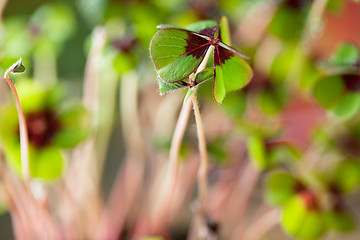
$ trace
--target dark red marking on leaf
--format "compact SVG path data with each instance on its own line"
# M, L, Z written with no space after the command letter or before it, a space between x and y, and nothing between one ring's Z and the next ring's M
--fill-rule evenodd
M359 91L360 89L360 75L352 74L345 74L343 75L342 76L343 80L347 90L352 92Z
M320 209L316 195L310 190L305 190L301 192L300 191L299 195L303 201L307 210L314 211L320 211Z
M186 47L185 45L185 53L188 57L190 55L198 59L204 56L205 56L206 52L210 45L210 43L209 41L190 32L187 32L188 38L186 39L187 45Z
M200 34L207 36L211 38L213 37L217 28L218 27L213 27L211 28L206 28L198 32Z
M36 112L28 113L26 116L26 122L28 129L29 142L36 148L41 148L47 146L51 144L54 136L61 128L61 124L58 118L54 112L50 110L44 110Z
M229 59L235 55L234 53L220 46L216 45L215 48L214 62L215 66L220 66L220 65L225 63L225 61Z

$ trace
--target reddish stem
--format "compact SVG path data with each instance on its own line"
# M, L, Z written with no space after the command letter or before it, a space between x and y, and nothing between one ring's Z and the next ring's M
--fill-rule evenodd
M30 180L29 159L29 149L28 130L27 128L25 115L21 106L19 98L15 87L11 80L9 78L9 74L13 72L13 69L8 69L5 73L4 77L9 85L14 96L15 101L18 114L19 124L20 139L21 153L21 164L22 174L24 179L27 184L29 184Z

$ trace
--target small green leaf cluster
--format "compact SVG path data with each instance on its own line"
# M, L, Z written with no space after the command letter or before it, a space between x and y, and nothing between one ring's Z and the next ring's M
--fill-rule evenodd
M359 185L360 170L359 167L360 162L354 166L354 162L351 163L347 160L340 163L336 169L331 181L327 182L324 190L316 189L310 184L306 184L290 173L282 171L276 171L271 173L266 180L265 198L271 203L280 206L282 210L281 219L281 223L285 231L291 235L303 239L317 239L323 236L327 231L332 230L343 232L348 232L354 230L355 224L353 217L346 209L344 202L344 196L349 190L354 191ZM348 174L351 183L342 183L346 178L344 174ZM350 168L355 167L355 169L350 170Z
M78 102L63 102L63 89L59 86L48 88L29 80L21 80L16 86L25 115L29 138L30 167L30 171L33 178L38 178L46 182L54 180L61 176L66 164L62 149L73 148L85 139L89 132L89 115L87 110ZM18 128L18 121L16 107L12 104L3 106L0 110L0 115L2 120L0 123L0 140L8 163L16 173L21 174L20 139Z
M253 164L258 167L262 171L271 169L283 164L295 163L299 159L300 155L299 151L291 143L284 141L278 141L270 138L262 137L261 134L256 134L256 133L249 136L247 142L247 149L249 157Z
M340 120L344 121L352 119L358 112L360 108L360 97L359 90L360 76L358 72L360 69L360 50L354 45L349 43L345 43L340 45L332 57L327 62L323 62L321 66L325 72L325 76L319 78L319 79L315 84L313 88L313 95L320 105L329 111Z

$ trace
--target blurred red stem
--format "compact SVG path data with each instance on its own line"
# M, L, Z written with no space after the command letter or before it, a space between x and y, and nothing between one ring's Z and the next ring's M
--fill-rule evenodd
M169 156L169 163L165 182L160 194L158 202L156 205L155 210L156 216L153 220L152 226L154 231L159 231L165 227L164 220L167 224L168 218L167 214L170 210L172 199L174 195L177 184L179 172L179 154L183 137L184 136L191 109L192 101L186 101L183 105L180 112L172 139Z
M269 231L275 226L278 224L279 220L279 210L280 209L277 208L270 210L256 219L256 221L249 227L245 233L244 238L244 239L249 240L256 240L260 239Z
M29 185L30 181L29 159L29 147L28 132L27 128L25 115L21 106L19 98L15 87L11 80L9 78L9 74L13 72L13 71L14 70L10 69L5 72L5 78L13 93L15 101L18 114L19 124L20 137L21 153L21 165L22 173L24 180L27 185Z

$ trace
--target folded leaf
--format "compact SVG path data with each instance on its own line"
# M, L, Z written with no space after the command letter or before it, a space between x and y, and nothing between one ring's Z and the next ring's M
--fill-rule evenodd
M183 81L173 82L171 83L163 81L158 77L157 80L159 88L159 91L161 95L170 91L172 91L187 86L187 84Z

